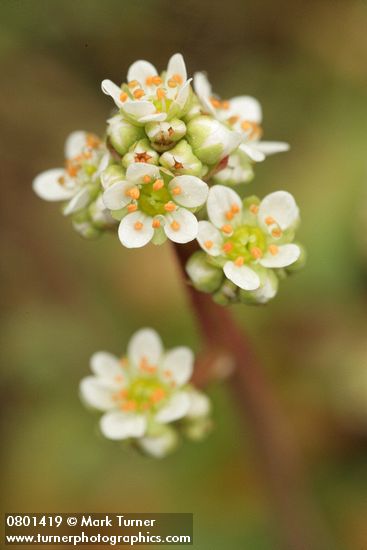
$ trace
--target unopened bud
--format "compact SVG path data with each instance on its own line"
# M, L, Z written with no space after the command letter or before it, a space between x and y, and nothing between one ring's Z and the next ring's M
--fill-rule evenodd
M186 134L186 124L181 120L177 119L173 119L168 122L150 122L145 125L145 130L151 142L153 148L160 152L166 151L172 148L175 144L178 141Z
M187 126L187 138L192 148L195 155L204 163L211 165L217 164L222 159L233 152L237 148L241 141L241 137L239 133L231 130L217 120L209 116L198 116L190 121Z
M115 150L121 155L126 154L129 149L133 144L144 136L144 132L143 128L131 124L127 121L119 114L118 114L108 119L107 134L109 141Z
M201 251L196 251L189 259L186 265L186 271L192 281L195 288L200 291L210 293L215 292L221 285L223 278L223 270L208 263L205 252Z

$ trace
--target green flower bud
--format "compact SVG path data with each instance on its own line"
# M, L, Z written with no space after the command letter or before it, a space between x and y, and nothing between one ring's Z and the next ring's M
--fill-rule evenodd
M208 417L203 417L197 419L184 422L182 429L183 434L189 439L196 441L200 441L204 439L210 432L212 430L213 424L212 420Z
M220 289L213 295L213 299L217 304L225 306L238 301L237 293L238 287L233 283L230 280L226 279Z
M201 115L202 109L201 103L199 101L196 95L192 94L190 100L190 102L188 106L187 111L184 117L184 121L187 123L194 118L200 115Z
M206 254L202 251L196 251L189 259L186 265L186 271L192 281L195 288L200 291L208 293L216 292L220 286L224 277L221 269L209 264L206 258Z
M175 147L161 155L160 160L160 164L171 171L178 175L192 175L202 177L206 171L206 167L204 167L198 158L194 155L190 146L186 140L182 139Z
M117 182L123 180L125 176L125 172L120 164L111 164L102 172L101 176L101 180L102 184L105 189Z
M253 291L247 291L240 289L238 294L241 302L251 305L264 304L271 300L277 294L279 283L278 277L273 270L269 269L258 268L256 273L260 276L261 284L259 288Z
M179 438L176 430L169 426L155 426L150 427L147 434L144 437L137 439L136 444L137 448L144 454L156 458L162 458L173 452L177 447L179 443Z
M113 147L120 155L124 155L135 142L144 137L144 132L143 128L131 124L119 114L117 114L108 120L107 133L109 141Z
M166 151L172 148L175 144L178 141L186 134L186 124L181 120L177 119L173 119L168 122L150 122L145 125L145 130L151 142L153 148L160 152Z
M227 166L215 173L213 179L215 183L225 185L236 185L250 182L254 176L254 172L252 164L244 153L239 149L229 156Z
M156 165L158 164L159 156L157 152L152 148L150 143L148 139L141 139L130 148L129 152L124 155L122 159L122 163L123 167L127 168L130 164L138 162L142 162Z
M212 165L217 163L226 156L233 152L239 146L241 139L240 134L231 130L217 120L209 116L198 116L189 122L187 128L187 138L192 148L195 155L204 163Z

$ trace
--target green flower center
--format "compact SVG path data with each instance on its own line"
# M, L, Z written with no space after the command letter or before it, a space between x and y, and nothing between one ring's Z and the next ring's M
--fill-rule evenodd
M172 200L169 192L165 184L160 190L154 190L153 188L154 182L145 184L141 187L140 192L140 196L138 200L138 206L139 210L152 217L158 215L166 214L165 205Z
M236 228L231 236L225 239L223 246L223 250L227 258L234 261L238 258L243 258L244 263L256 260L262 256L266 249L267 241L266 236L261 229L255 226L243 225Z
M165 401L169 393L169 388L156 377L154 376L148 376L134 379L127 388L122 390L117 396L120 401L120 408L124 411L128 412L137 411L141 412L159 408L163 401Z

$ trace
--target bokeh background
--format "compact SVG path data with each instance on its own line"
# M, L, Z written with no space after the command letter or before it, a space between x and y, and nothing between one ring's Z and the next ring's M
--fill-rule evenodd
M195 516L195 547L204 550L222 549L281 550L273 513L249 426L243 427L225 384L209 389L214 401L215 430L204 443L187 443L174 455L162 461L149 460L99 436L96 418L83 408L78 397L78 381L88 373L88 357L99 348L121 353L133 331L144 324L159 329L167 345L188 344L199 352L200 340L169 246L132 251L123 250L116 236L106 236L95 242L83 241L59 213L57 206L40 201L31 191L32 178L42 170L63 164L63 142L70 130L81 129L102 133L112 102L100 92L100 81L107 77L121 83L131 62L145 57L162 69L172 52L183 52L190 72L206 69L216 91L225 98L244 93L256 96L263 104L265 138L290 141L292 149L257 166L255 181L248 185L248 193L262 195L283 187L294 194L301 208L303 221L299 235L309 252L306 269L282 284L278 297L265 308L235 307L233 311L250 335L290 422L305 460L314 503L332 531L336 549L367 548L367 143L367 5L365 1L217 0L190 1L0 0L0 48L1 187L2 333L3 481L4 511L90 511L193 512Z

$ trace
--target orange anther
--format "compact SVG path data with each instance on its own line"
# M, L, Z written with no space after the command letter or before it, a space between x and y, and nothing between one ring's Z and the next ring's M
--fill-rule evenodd
M172 371L170 370L165 370L163 374L164 374L165 377L170 378L172 377Z
M98 137L92 134L87 134L86 139L87 146L93 148L98 147L100 144L101 143Z
M143 182L146 183L146 184L151 182L151 176L147 175L144 175L143 178Z
M125 92L121 92L120 96L119 97L120 101L125 102L128 98L128 94Z
M228 242L224 243L224 244L222 248L225 253L226 253L230 252L233 248L233 243L229 242Z
M166 397L166 393L164 389L162 388L158 388L152 393L151 397L151 401L154 403L156 403L160 401Z
M225 215L226 219L230 221L233 219L234 215L235 214L231 211L227 211Z
M221 104L220 100L217 99L213 97L209 99L211 100L210 101L213 107L216 108L220 108Z
M259 206L255 204L251 204L253 205L250 205L249 209L252 213L256 215L257 214L259 210Z
M150 76L146 78L146 85L151 86L153 83L153 79L154 77L152 76Z
M233 214L237 214L240 210L240 208L237 204L233 204L231 207L231 211Z
M178 86L178 83L174 80L172 79L173 78L169 79L167 83L170 88L174 88Z
M172 75L171 79L175 81L179 84L182 84L183 82L182 76L181 75L176 73L177 74Z
M221 108L225 110L229 109L230 105L230 102L227 100L225 100L221 102Z
M138 89L133 92L133 96L137 99L139 99L145 95L145 94L144 90L143 90L139 88L140 89Z
M133 88L139 85L139 82L137 80L133 80L128 83L129 88Z
M253 123L247 120L243 120L241 124L241 128L245 131L252 130L253 128Z
M160 76L156 75L152 77L152 83L157 86L161 84L162 82L162 80Z
M230 224L226 224L224 225L223 225L221 229L223 233L229 234L233 232L233 229L231 225Z
M177 207L176 206L171 200L164 205L164 209L168 212L172 212L176 210Z
M162 88L158 88L156 92L157 98L160 99L164 98L166 94L165 90Z
M204 244L205 248L210 249L213 247L213 241L209 240L205 241Z
M138 188L136 187L132 187L126 191L126 195L133 199L137 200L139 198L140 194L140 192Z
M132 411L136 410L137 406L136 402L132 400L128 400L130 401L126 401L121 404L121 409L125 411Z
M234 116L236 115L229 117L227 120L227 122L231 125L233 125L238 122L239 118L239 116Z
M174 231L178 231L180 229L180 225L177 221L173 221L171 224L171 227Z
M254 259L258 259L262 257L263 254L262 253L261 249L258 247L252 247L250 251Z
M65 177L61 176L60 176L57 181L59 181L57 182L61 185L64 185L65 183Z
M155 191L158 191L164 187L164 181L162 179L158 179L154 182L153 186L153 190Z
M135 212L138 208L138 206L136 204L132 203L127 206L127 207L128 212L130 213Z
M152 226L155 230L156 229L160 228L161 224L160 220L156 218L155 219L154 218L152 222Z
M273 217L269 216L265 218L265 224L267 225L271 225L275 223L276 223Z
M180 186L177 186L172 189L172 194L178 196L176 195L180 195L182 192L182 190Z
M243 266L244 262L244 258L241 256L240 256L234 261L236 262L234 262L237 267L239 267Z
M280 228L276 228L274 229L273 229L272 233L271 233L273 237L278 238L282 235L282 230Z
M273 255L276 255L279 251L279 247L274 244L270 244L268 248L269 252Z
M124 376L121 374L119 374L114 377L114 378L116 382L120 382L124 380Z
M143 227L143 223L139 221L135 222L134 226L135 230L139 230L138 231L142 229Z

